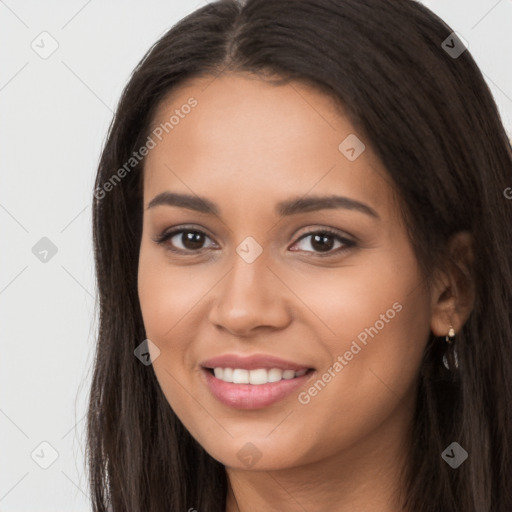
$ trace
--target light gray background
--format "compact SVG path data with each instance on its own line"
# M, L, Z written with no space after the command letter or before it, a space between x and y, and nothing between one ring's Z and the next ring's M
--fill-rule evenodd
M100 151L118 98L134 67L150 46L177 21L206 1L151 0L146 2L83 0L47 2L0 0L0 116L2 130L0 140L0 224L2 244L0 282L1 346L0 375L0 512L90 511L83 455L85 411L95 335L95 288L91 236L91 194ZM512 32L512 0L425 0L425 4L440 16L469 43L469 49L485 75L501 111L506 129L512 135ZM57 247L57 253L42 263L31 249L45 236ZM52 38L59 44L57 50L44 60L30 45L34 44L39 52L51 50ZM40 443L47 442L59 456L46 470L39 466L52 462L52 448ZM51 36L39 35L46 30Z

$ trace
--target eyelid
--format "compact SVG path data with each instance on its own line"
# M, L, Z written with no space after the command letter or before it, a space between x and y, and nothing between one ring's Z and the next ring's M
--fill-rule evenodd
M218 245L213 238L204 227L198 227L191 225L180 225L169 229L164 230L161 234L158 235L152 240L156 243L160 245L165 245L166 242L178 234L185 232L194 232L202 234L212 240L214 244L218 246ZM203 248L195 251L189 250L185 250L173 248L167 248L165 249L175 253L188 255L199 254L209 248Z
M315 251L291 250L294 252L303 252L321 257L335 256L357 245L355 237L333 228L317 226L310 227L300 235L295 235L296 238L290 247L292 247L308 236L312 236L316 234L326 234L330 235L338 240L342 243L343 247L328 251L324 253ZM165 245L166 241L183 232L195 232L204 235L211 240L218 247L217 243L205 228L191 225L181 225L165 230L159 235L152 240L159 245ZM198 255L209 249L209 247L203 248L196 250L185 250L177 248L169 248L165 249L177 254L186 255L190 256L194 255Z
M339 255L339 254L356 246L357 242L355 238L345 233L334 228L324 227L319 226L315 227L308 227L306 232L296 236L298 237L291 247L297 244L302 240L310 236L317 234L327 234L338 240L343 246L333 250L324 252L308 251L302 251L298 250L295 252L304 252L308 254L312 254L316 257L333 257Z
M305 237L306 236L321 233L327 233L338 237L343 240L356 242L357 238L343 231L338 229L325 226L317 225L313 225L306 228L304 228L306 231L300 232L294 236L297 237L297 241Z

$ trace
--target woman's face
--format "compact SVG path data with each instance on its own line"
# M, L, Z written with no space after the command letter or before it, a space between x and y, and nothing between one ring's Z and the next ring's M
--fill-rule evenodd
M147 337L155 346L153 368L168 402L188 430L215 459L232 468L279 469L317 462L337 455L364 454L370 464L379 451L404 441L404 433L412 414L418 370L430 327L430 297L392 195L391 182L368 142L323 94L298 83L278 87L248 76L231 74L195 80L175 90L155 116L144 173L144 209L138 280L139 295ZM160 244L154 241L166 234L172 234Z

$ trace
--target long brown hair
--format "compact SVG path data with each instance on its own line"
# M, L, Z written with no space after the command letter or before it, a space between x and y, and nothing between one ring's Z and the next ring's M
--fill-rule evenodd
M145 367L134 355L134 350L146 338L137 292L137 269L142 226L142 173L145 159L118 172L147 140L151 120L163 99L174 87L193 77L211 74L212 78L226 70L281 77L283 83L294 80L308 82L342 103L352 122L376 150L400 196L412 243L427 277L443 262L447 244L452 234L468 230L474 238L474 282L476 297L473 312L457 337L458 369L449 371L443 366L444 345L431 334L420 369L412 448L406 472L405 504L413 512L510 512L512 508L512 385L512 201L505 191L512 187L512 150L491 94L468 49L457 56L448 49L454 47L453 30L424 6L412 0L220 0L200 8L172 27L148 52L136 68L123 93L108 134L97 173L93 201L93 232L99 303L99 330L87 422L87 459L94 511L135 512L187 511L224 512L227 483L225 468L197 443L175 415L162 392L151 365ZM447 465L440 454L454 440L468 452L469 458L456 470Z

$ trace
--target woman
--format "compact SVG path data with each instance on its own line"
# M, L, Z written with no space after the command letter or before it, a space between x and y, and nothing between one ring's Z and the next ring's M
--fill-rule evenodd
M94 511L312 511L503 512L511 510L511 382L512 204L506 192L512 184L512 151L492 96L463 41L425 7L411 0L248 0L246 4L224 0L200 8L177 24L153 46L134 72L122 96L105 145L95 184L93 229L100 304L100 324L88 419L88 458Z

